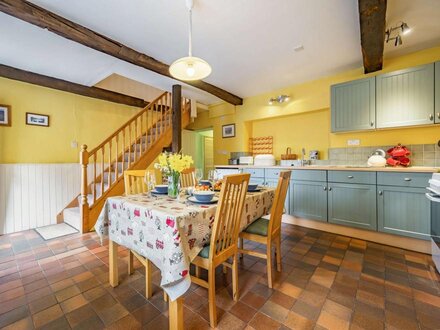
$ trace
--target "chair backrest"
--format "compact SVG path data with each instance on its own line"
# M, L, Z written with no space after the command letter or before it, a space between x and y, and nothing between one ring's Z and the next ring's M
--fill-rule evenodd
M125 195L130 195L144 193L148 192L148 186L145 180L148 180L148 175L146 179L146 174L149 173L154 177L154 171L148 170L128 170L124 172L124 177Z
M280 230L281 226L281 222L284 206L286 196L288 188L291 175L291 171L281 171L279 177L278 182L270 215L270 220L268 228L268 235L276 234L275 233Z
M195 172L195 168L188 168L183 171L180 176L180 187L183 188L190 187L194 187L196 184Z
M233 175L224 176L218 204L216 211L212 233L210 244L210 259L222 259L222 257L228 257L235 251L236 252L242 214L249 182L250 174L237 174Z

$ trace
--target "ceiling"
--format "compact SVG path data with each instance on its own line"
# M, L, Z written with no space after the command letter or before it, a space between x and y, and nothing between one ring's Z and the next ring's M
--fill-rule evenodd
M247 97L361 66L362 58L360 47L357 0L316 0L312 1L296 0L195 0L193 15L193 53L211 63L214 72L204 80L241 97ZM132 0L128 1L112 0L31 0L36 4L166 63L170 63L187 54L187 14L184 0ZM115 73L167 91L176 81L106 55L4 14L0 14L0 43L8 47L0 47L0 63L90 86ZM401 47L386 45L386 56L395 56L440 44L440 0L388 0L387 22L404 20L415 30L409 35L405 36ZM189 86L184 86L184 94L206 104L216 103L220 99ZM302 45L304 49L297 52L294 48Z

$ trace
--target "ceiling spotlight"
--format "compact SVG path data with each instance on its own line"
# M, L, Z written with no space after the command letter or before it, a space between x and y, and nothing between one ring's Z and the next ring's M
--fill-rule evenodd
M403 22L399 22L401 23L393 27L389 28L385 31L386 40L386 44L387 43L392 40L394 40L394 46L397 46L402 45L402 38L399 32L399 30L401 31L402 35L407 35L411 30L407 23Z
M278 95L280 96L270 98L268 104L271 105L276 102L281 104L282 103L288 102L290 100L290 96L288 95Z

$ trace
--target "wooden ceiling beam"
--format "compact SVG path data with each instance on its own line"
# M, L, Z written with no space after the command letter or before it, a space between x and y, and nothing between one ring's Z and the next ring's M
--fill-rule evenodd
M364 70L365 74L377 71L382 69L385 37L387 0L358 0L360 24L361 45L363 58Z
M50 31L58 35L76 42L96 50L162 75L174 79L169 72L169 65L159 61L145 54L139 52L118 42L49 11L32 3L22 0L0 0L0 11L7 14ZM184 83L195 87L211 94L225 101L234 105L243 105L243 99L214 85L201 81L197 81L193 82L183 81Z
M146 107L149 103L142 99L133 97L99 88L95 87L90 87L43 75L23 70L0 64L0 77L11 79L28 83L67 92L89 97L126 105L142 108Z

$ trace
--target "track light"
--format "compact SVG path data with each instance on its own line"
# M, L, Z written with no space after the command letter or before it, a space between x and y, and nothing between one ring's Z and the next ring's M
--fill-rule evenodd
M279 96L271 98L270 98L268 103L269 105L273 105L274 102L281 103L279 104L287 102L290 100L290 96L288 95L279 95Z
M411 30L407 23L403 22L399 22L401 23L393 27L389 28L385 31L386 40L386 44L387 43L392 40L394 40L394 46L398 46L402 45L402 38L400 34L401 31L402 35L407 35ZM395 31L397 31L397 34L394 34Z

